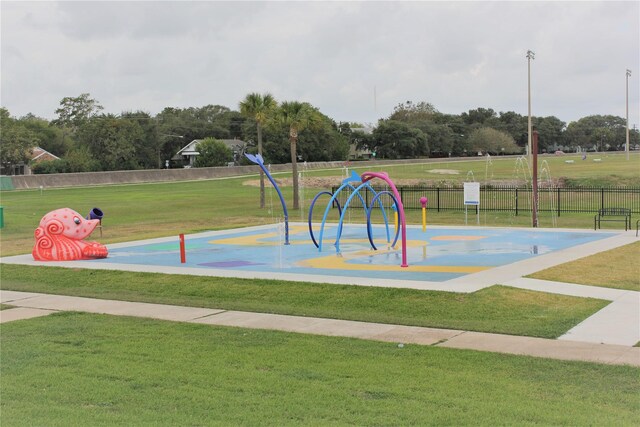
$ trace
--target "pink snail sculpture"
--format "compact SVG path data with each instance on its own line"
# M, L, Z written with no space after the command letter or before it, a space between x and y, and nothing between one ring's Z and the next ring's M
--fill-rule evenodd
M34 232L36 241L32 253L34 259L38 261L65 261L102 258L108 257L108 249L100 243L84 241L83 239L89 236L100 222L100 219L86 219L74 210L67 208L63 208L47 213L41 220L39 226Z

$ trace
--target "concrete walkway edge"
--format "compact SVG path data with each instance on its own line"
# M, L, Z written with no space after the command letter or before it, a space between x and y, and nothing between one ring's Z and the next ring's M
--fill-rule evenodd
M0 290L0 303L19 307L0 311L0 323L15 320L53 313L57 311L74 311L138 317L221 326L261 329L402 343L513 354L564 360L593 362L606 364L640 366L640 348L627 346L563 340L558 340L410 326L397 325L308 317L246 312L111 300Z

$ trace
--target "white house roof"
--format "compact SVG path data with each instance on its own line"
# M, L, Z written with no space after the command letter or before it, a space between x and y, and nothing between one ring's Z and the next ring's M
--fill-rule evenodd
M174 160L179 160L183 157L194 157L200 154L196 148L199 143L203 141L203 139L195 139L178 151L172 158ZM244 152L244 148L246 147L246 143L242 140L238 139L222 139L218 141L222 141L227 147L233 151Z
M176 153L176 156L183 156L200 155L196 148L199 143L203 141L202 139L195 139L181 149ZM227 147L233 150L241 148L247 145L243 140L237 139L222 139L218 141L222 141Z
M199 139L195 139L181 149L176 153L176 156L181 156L199 155L199 153L196 149L197 144L203 141Z

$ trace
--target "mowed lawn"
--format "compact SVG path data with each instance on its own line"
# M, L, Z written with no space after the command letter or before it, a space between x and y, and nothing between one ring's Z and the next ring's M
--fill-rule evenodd
M61 313L46 317L3 324L0 339L1 425L548 425L637 425L640 418L640 368L552 360L424 346L405 345L359 340L74 313ZM603 301L562 296L496 286L471 294L461 294L270 281L261 281L2 265L0 271L2 289L9 289L152 302L464 329L554 338L608 303ZM258 189L243 184L247 177L224 180L30 191L2 192L6 226L0 234L2 256L31 252L36 224L47 211L68 206L84 214L97 205L106 212L103 239L94 234L92 239L107 243L282 221L282 215L274 190L267 190L268 209L257 209ZM567 170L579 181L634 183L640 174L637 165L606 156L601 164L590 162L567 164L549 155L546 166L553 172ZM495 159L467 163L386 167L392 178L439 177L431 169L457 168L465 175L469 166L478 181L512 175L513 159ZM634 251L617 257L614 249L606 277L592 262L582 266L583 277L597 277L605 283L636 258ZM492 213L483 217L482 225L529 226L530 219ZM564 216L557 221L560 227L592 227L593 214ZM464 213L429 213L431 223L463 225ZM291 220L305 219L305 210L290 211ZM419 224L420 211L409 213L409 222ZM563 271L555 271L548 280L561 280ZM306 190L305 207L317 191ZM319 175L340 175L339 171L314 172ZM291 200L291 188L284 187L285 198Z
M257 180L256 176L215 180L74 188L15 191L2 191L5 225L0 234L0 245L2 256L30 253L33 243L33 233L41 218L49 211L67 206L85 215L94 207L98 207L105 212L103 236L99 238L96 232L91 238L105 244L147 238L280 222L284 218L277 194L269 183L266 188L267 208L259 209L259 188L247 185L247 181ZM489 181L517 181L516 158L501 159L496 157L491 159L384 166L371 166L364 162L354 162L353 166L360 174L366 170L386 171L392 179L413 179L435 182L443 180L460 183L472 177L482 183ZM604 155L601 163L583 162L576 155L574 164L564 164L565 157L546 156L546 166L555 177L565 176L576 181L589 183L596 179L605 184L619 183L640 185L640 154L634 154L629 162L623 155ZM539 224L543 227L591 228L593 224L593 214L564 214L557 218L541 211ZM530 214L515 215L507 212L481 212L479 224L490 226L531 226ZM291 209L292 189L288 186L283 186L284 197L289 205L289 221L306 221L311 200L318 192L329 188L305 188L300 210ZM464 225L466 219L463 211L441 211L429 210L428 222L432 224ZM335 176L338 183L343 169L304 172L306 177L323 176ZM407 221L411 224L421 224L421 211L407 210ZM433 170L454 170L458 175L441 175ZM289 178L291 173L277 173L276 178ZM337 213L333 211L330 220L337 220ZM315 216L321 216L321 209L316 209ZM357 214L351 216L355 221Z
M638 368L552 360L423 346L394 344L351 339L221 327L77 313L65 313L3 325L0 371L2 426L137 425L509 425L636 425L640 416L640 372Z
M93 270L13 265L4 265L2 269L2 289L154 303L327 318L488 332L549 338L556 338L607 305L608 301L576 297L498 286L494 286L472 293L459 293L283 281L143 273L105 270Z
M535 273L529 276L536 279L550 280L621 289L640 291L640 242L636 242L615 249L606 251L547 269Z

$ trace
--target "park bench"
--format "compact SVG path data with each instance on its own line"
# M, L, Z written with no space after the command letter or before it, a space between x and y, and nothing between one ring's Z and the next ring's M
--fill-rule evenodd
M608 222L624 222L625 226L625 231L631 228L631 210L626 208L604 208L599 210L597 215L595 215L594 220L594 229L601 229L601 221Z

